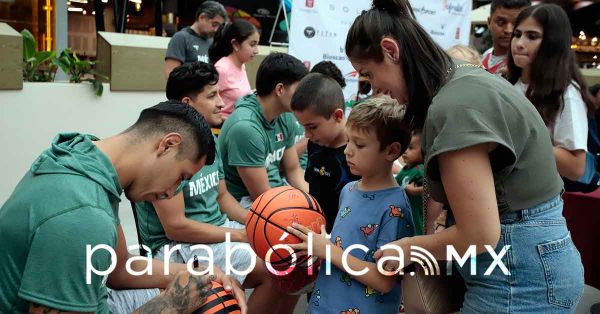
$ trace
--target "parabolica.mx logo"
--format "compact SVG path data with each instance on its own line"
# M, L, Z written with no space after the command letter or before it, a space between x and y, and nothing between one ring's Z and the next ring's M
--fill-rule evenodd
M312 275L315 258L304 259L300 262L296 251L284 242L271 247L265 257L265 263L269 271L275 275L284 275L289 273L298 266L306 269L308 274ZM116 269L117 255L113 248L107 245L101 244L96 246L86 245L86 284L92 284L92 273L103 278ZM248 275L254 268L256 264L256 256L249 246L232 246L231 234L227 231L225 245L225 267L224 272L228 275ZM383 256L376 261L377 271L385 275L404 275L403 269L405 266L406 256L402 248L393 244L387 244L378 249L396 253ZM446 275L452 274L452 265L454 261L461 269L469 260L470 274L477 275L477 256L485 253L478 253L475 245L470 245L462 255L453 246L449 245L446 248ZM187 265L188 271L194 275L200 275L213 274L215 253L210 246L202 244L190 245L191 250L204 267L200 270L194 268L194 260L188 260ZM416 246L411 246L408 257L409 263L414 263L422 268L425 275L441 275L441 269L435 256L426 249ZM152 266L153 260L151 256L139 256L131 255L125 263L126 271L133 276L152 275ZM483 275L488 276L498 267L505 276L511 274L502 260L510 248L510 244L499 249L498 253L492 246L487 245L483 246L492 259ZM342 255L342 270L353 276L365 275L370 270L366 267L359 269L352 269L348 263L349 257L353 251L361 251L367 255L373 251L361 244L353 244L344 249ZM247 269L239 270L234 268L231 262L233 253L238 250L248 250L251 261ZM287 251L291 258L287 269L276 269L272 266L271 257L278 250ZM94 254L103 250L109 253L111 261L109 266L103 270L96 269L94 261ZM164 274L169 275L169 263L172 254L180 250L182 245L178 244L172 247L167 244L163 249ZM332 248L336 244L330 243L325 248L325 258L319 270L327 275L331 275L331 262ZM307 256L313 256L313 233L308 233ZM139 270L132 270L132 263L138 260L146 261L146 268ZM139 245L130 245L127 250L132 251L139 249ZM284 231L280 241L291 235ZM390 264L395 265L392 270L386 270ZM151 251L146 245L140 245L147 251ZM407 274L413 276L414 271Z

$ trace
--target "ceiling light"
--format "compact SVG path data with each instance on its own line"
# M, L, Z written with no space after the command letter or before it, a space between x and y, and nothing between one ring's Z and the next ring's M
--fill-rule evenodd
M73 12L82 12L83 10L83 8L75 7L68 7L68 11Z

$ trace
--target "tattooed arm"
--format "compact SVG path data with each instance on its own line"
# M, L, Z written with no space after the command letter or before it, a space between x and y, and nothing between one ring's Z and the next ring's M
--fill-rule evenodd
M126 262L131 256L128 252L124 234L121 226L117 224L117 234L118 234L116 251L117 261L114 271L109 274L107 286L114 289L158 288L164 289L173 279L177 273L186 268L170 267L169 271L169 275L164 276L164 263L157 259L152 260L152 275L145 274L140 276L135 276L129 273L126 269ZM135 271L142 271L146 269L148 260L140 258L139 260L132 261L131 268Z
M211 288L211 281L215 279L213 276L194 276L186 272L179 272L175 278L161 294L154 298L144 305L133 312L136 314L155 313L168 314L191 313L198 308L204 303ZM55 309L34 303L30 303L29 310L29 314L77 314L82 312L68 312Z
M191 275L187 272L180 272L173 281L169 285L166 290L156 297L152 299L147 303L133 312L134 314L157 313L165 314L170 313L191 313L198 308L204 303L211 288L211 281L215 278L212 276L195 276Z

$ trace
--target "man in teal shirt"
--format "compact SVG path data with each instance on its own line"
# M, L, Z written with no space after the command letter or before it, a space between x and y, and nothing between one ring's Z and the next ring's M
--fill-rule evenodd
M247 212L228 191L224 179L222 165L218 147L214 163L203 168L180 186L182 192L170 199L136 204L141 238L143 243L149 246L156 258L162 259L168 247L179 245L179 249L171 255L171 261L186 263L195 256L202 260L210 258L217 267L227 271L227 258L231 266L238 271L251 270L247 273L232 273L233 277L243 284L243 288L254 289L248 303L249 313L258 313L270 308L274 313L292 313L299 297L281 294L267 275L263 260L257 259L248 242L244 224ZM179 100L195 108L213 126L221 125L223 120L220 114L223 104L218 92L218 73L213 65L201 61L182 65L174 69L170 74L167 82L166 93L169 99ZM195 244L202 244L212 252L210 253L205 249L192 249ZM256 266L252 268L252 259L256 260ZM227 233L230 237L230 241L226 243ZM228 249L232 252L230 256L226 255Z
M132 201L150 201L171 198L182 180L190 177L206 163L211 164L214 158L214 141L205 120L193 108L179 102L165 102L144 110L135 124L120 134L101 140L93 136L75 133L58 134L51 147L40 155L6 202L0 209L0 240L3 244L0 257L0 313L44 313L55 311L109 313L107 287L115 289L140 288L160 288L165 290L143 305L135 312L192 311L205 302L211 276L194 276L186 272L186 265L170 264L170 273L163 276L164 265L159 261L134 260L129 266L137 272L151 268L154 275L135 276L126 270L127 248L117 212L122 191ZM229 287L236 284L220 272L217 279ZM243 292L234 287L241 306L245 308ZM106 274L91 272L92 268L99 271L110 270ZM89 252L102 245L105 249ZM177 303L186 299L185 306Z
M281 167L289 184L304 191L308 191L308 187L298 160L298 154L294 148L296 132L296 122L292 114L283 114L291 111L290 104L291 98L300 80L308 73L301 61L291 55L280 53L272 53L263 60L257 72L256 85L256 93L242 97L236 104L236 108L232 115L225 121L218 140L227 186L232 195L246 207L261 194L271 188L284 185L280 172Z

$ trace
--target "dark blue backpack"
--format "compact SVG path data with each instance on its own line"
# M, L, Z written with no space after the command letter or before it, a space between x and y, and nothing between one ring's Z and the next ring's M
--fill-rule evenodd
M599 137L600 129L600 109L596 111L596 112L594 117L589 118L588 123L588 141L587 145L588 150L586 156L586 168L582 177L577 181L573 181L563 178L565 189L568 192L578 192L589 193L594 191L600 187L600 135Z

